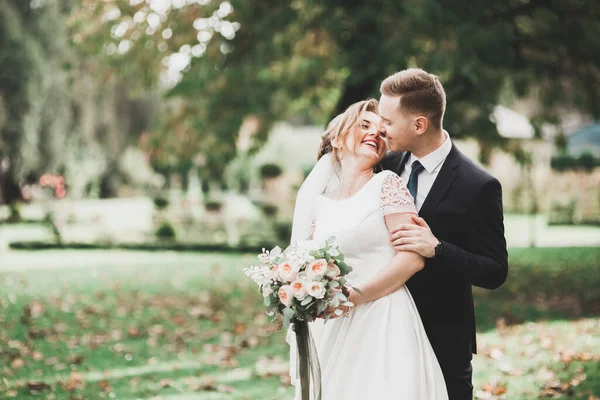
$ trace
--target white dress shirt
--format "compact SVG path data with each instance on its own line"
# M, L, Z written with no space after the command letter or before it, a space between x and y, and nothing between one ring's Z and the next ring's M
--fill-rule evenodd
M419 159L413 153L406 164L401 176L405 184L408 184L413 162L418 160L423 165L424 169L418 176L418 185L415 205L418 211L423 204L433 185L438 174L452 147L452 142L447 134L444 142L438 149Z

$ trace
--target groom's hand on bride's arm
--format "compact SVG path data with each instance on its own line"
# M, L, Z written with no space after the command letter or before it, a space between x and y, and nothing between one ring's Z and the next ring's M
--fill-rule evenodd
M390 230L390 241L397 251L410 251L418 254L426 258L431 258L435 256L435 247L439 244L439 240L434 236L430 228L423 218L413 215L412 220L413 223L407 223L401 224Z

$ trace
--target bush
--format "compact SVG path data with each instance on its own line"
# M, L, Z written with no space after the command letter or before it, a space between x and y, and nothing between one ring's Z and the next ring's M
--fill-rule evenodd
M600 158L595 157L594 155L588 152L584 152L578 156L575 156L565 153L554 156L551 160L551 167L557 171L576 170L584 170L589 172L595 168L595 167L600 166Z
M600 248L588 247L578 248L514 248L509 250L509 268L507 282L495 291L485 291L489 295L497 295L509 298L535 301L554 298L561 299L576 298L583 313L597 310L600 306Z
M283 173L283 169L278 165L273 163L269 163L262 165L260 168L260 175L262 179L275 178L279 176Z
M156 237L162 240L173 240L176 238L176 234L175 230L171 224L167 222L163 222L156 231L155 233Z
M261 208L265 216L269 217L273 217L277 214L278 210L278 206L274 204L270 203L261 203Z
M276 244L269 242L265 242L253 245L249 244L244 244L233 247L225 244L199 243L160 242L154 243L92 243L70 242L57 243L51 242L32 241L28 242L14 242L9 244L9 248L16 250L26 250L30 251L41 250L102 250L115 249L137 251L179 251L202 252L216 252L237 254L242 253L252 253L256 254L261 253L261 248L273 248Z
M292 229L292 221L279 221L274 226L276 237L279 244L283 247L288 243L290 243L291 239Z
M208 211L219 211L222 207L222 202L217 200L210 200L205 202L205 209Z
M169 205L169 201L167 198L158 196L160 197L155 197L153 200L154 204L157 209L162 210L166 209Z
M12 203L9 207L10 211L10 214L7 221L9 223L17 223L22 221L22 216L20 212L19 207L16 203Z

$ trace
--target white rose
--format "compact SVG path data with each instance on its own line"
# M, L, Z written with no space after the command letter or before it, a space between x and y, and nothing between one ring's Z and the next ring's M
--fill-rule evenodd
M291 283L291 285L293 294L296 299L301 300L305 299L307 295L307 292L306 287L304 282L300 280L296 280Z
M281 303L287 307L291 305L293 298L293 294L291 286L287 285L282 285L284 286L281 286L278 292L278 296Z
M284 262L278 266L278 269L279 275L283 281L288 282L290 282L296 280L297 274L299 269L296 265L288 263L289 262Z
M308 295L318 299L322 299L324 297L326 290L325 285L323 282L311 281L306 288Z

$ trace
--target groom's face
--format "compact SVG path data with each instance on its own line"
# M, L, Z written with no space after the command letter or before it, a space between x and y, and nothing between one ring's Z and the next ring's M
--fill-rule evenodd
M379 114L382 119L380 130L385 133L389 142L390 149L395 152L400 152L411 151L413 142L417 136L412 117L406 114L399 109L399 98L382 95L379 102Z

